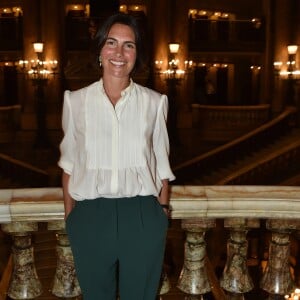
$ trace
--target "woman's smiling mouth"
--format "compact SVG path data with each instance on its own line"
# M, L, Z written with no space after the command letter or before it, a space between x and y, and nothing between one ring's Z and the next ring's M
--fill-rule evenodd
M117 67L122 66L123 66L127 63L123 61L121 61L109 60L109 62L115 66L119 66Z

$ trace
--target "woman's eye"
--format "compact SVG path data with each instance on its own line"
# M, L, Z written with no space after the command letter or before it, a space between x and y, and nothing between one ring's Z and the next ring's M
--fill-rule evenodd
M135 49L136 48L135 44L130 42L131 43L126 43L125 46L127 49Z
M111 47L116 47L117 46L117 42L113 40L109 39L107 40L106 41L106 45L110 46Z
M117 48L118 46L118 41L113 39L107 39L105 45L111 48ZM136 46L134 42L124 42L123 46L122 44L123 49L129 50L133 50L136 49Z

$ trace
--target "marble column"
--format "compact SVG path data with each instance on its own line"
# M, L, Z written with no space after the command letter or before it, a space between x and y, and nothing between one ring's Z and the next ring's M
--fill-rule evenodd
M167 274L164 269L161 276L161 281L160 286L159 295L163 295L168 293L171 287L170 282Z
M231 219L226 219L224 222L224 227L230 228L230 237L227 244L227 260L220 283L222 288L228 292L229 299L243 299L243 294L248 292L253 289L254 285L248 271L247 262L248 244L247 237L247 233L249 228L255 228L259 227L259 220L251 220L240 218L235 218Z
M186 239L184 249L184 264L179 278L177 287L182 291L192 296L189 297L194 297L197 295L203 295L211 291L210 283L209 283L207 271L205 262L207 258L206 253L206 249L205 234L208 229L215 227L215 219L195 219L193 220L182 220L182 227L186 232Z
M262 289L266 291L270 294L280 295L284 295L288 294L294 290L294 284L291 273L289 264L290 248L290 235L291 231L296 229L297 225L297 222L290 220L277 220L268 220L266 224L268 231L269 229L272 233L271 241L269 247L269 258L260 283Z
M56 231L57 243L57 264L56 271L53 283L52 292L55 296L59 297L68 298L79 296L81 293L75 270L73 256L67 235L65 231L65 221L64 220L60 221L48 222L48 230L52 230Z
M11 235L13 239L12 253L13 257L13 270L8 291L8 296L13 299L34 299L42 294L42 286L36 271L34 257L34 251L31 238L31 233L38 230L38 224L35 222L11 222L13 223L2 224L1 226L3 231Z

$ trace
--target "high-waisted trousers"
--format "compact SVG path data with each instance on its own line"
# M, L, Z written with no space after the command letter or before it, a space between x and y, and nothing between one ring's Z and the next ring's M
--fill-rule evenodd
M128 198L99 198L91 200L78 201L66 220L66 228L74 259L75 269L84 300L115 300L118 294L121 300L154 300L157 294L161 275L168 224L168 219L155 196L137 196Z

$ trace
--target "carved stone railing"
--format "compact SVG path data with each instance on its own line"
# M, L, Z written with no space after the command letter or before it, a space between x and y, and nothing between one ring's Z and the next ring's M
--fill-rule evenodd
M270 120L270 105L266 104L247 106L209 105L205 105L194 103L192 106L192 114L193 128L198 128L202 138L215 141L229 141L241 135L262 125Z
M260 288L271 297L288 294L294 289L294 280L289 263L290 251L290 238L292 233L300 229L300 187L256 186L171 186L172 219L181 219L182 229L187 233L184 248L184 261L181 273L176 284L178 289L190 299L199 297L214 290L217 285L222 288L223 296L218 296L218 300L227 299L243 299L243 296L254 288L254 281L248 270L247 258L248 248L248 233L258 228L270 232L271 236L268 248L268 258L260 282ZM35 299L42 293L42 285L37 274L34 261L34 244L31 237L37 229L37 223L43 222L48 224L48 230L56 231L57 241L57 255L58 259L52 292L56 297L67 298L74 297L80 294L80 290L74 269L72 255L64 228L62 192L60 188L39 188L31 189L0 190L0 221L3 231L12 236L13 269L8 290L8 296L13 299ZM215 227L218 220L224 220L224 227L230 232L227 244L227 259L219 282L212 284L212 276L206 249L206 233ZM160 293L168 293L169 285L166 272L163 277L163 282Z
M49 186L50 182L50 175L46 171L42 169L20 160L14 158L6 154L0 153L0 176L4 177L13 182L14 186L21 187L25 186L38 187L45 186Z
M282 136L284 136L291 132L294 125L295 114L297 110L293 107L287 107L280 115L255 129L231 141L217 147L209 151L184 162L174 166L173 170L176 176L176 183L182 185L189 184L197 179L199 182L204 181L204 185L206 180L201 180L202 177L225 166L226 168L228 162L233 163L237 158L240 159L252 153L256 152L260 149L264 148L275 140L277 140ZM217 184L215 181L213 184Z
M217 182L216 181L216 185L238 185L242 184L251 185L259 184L261 182L267 182L271 184L278 184L288 177L299 173L300 159L300 140L294 139L296 140L287 145L280 148L275 152L259 159L254 162L249 164L240 170L236 171Z
M219 52L233 51L237 51L241 52L246 51L251 51L258 52L263 51L265 42L264 39L264 32L267 25L260 20L258 26L253 26L253 20L216 20L199 18L197 16L189 19L189 45L190 51L194 52L221 51ZM224 30L218 30L218 28L226 29Z

